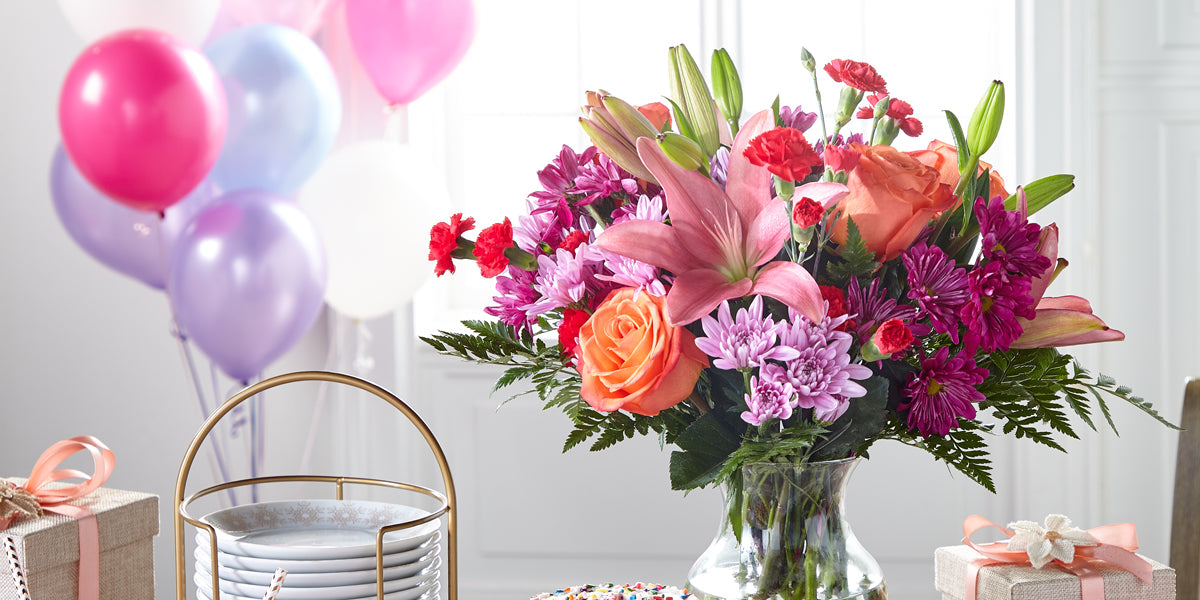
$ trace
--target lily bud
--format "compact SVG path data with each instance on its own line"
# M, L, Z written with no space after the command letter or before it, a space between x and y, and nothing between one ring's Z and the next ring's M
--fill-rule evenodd
M708 161L699 145L689 138L672 132L666 132L657 136L658 144L666 156L685 169L693 171L700 171L707 174Z
M708 157L714 155L720 144L713 98L701 72L685 46L679 45L669 49L669 68L672 99L692 126L696 141Z
M988 150L997 138L1003 116L1005 100L1003 82L993 81L987 92L977 106L970 120L967 133L967 146L972 156L979 156Z
M598 149L621 167L637 177L646 181L657 183L650 171L644 166L637 154L636 147L626 140L620 137L612 130L608 128L600 118L587 118L581 117L579 121L581 126L592 142Z
M736 128L743 106L742 88L739 76L735 66L728 53L725 49L714 50L711 63L711 72L713 91L721 111L732 128Z
M620 135L634 145L638 137L654 137L659 132L654 126L637 108L622 100L612 95L606 95L601 98L602 105L609 113Z
M801 62L804 68L811 73L815 73L815 60L811 53L805 47L801 47Z

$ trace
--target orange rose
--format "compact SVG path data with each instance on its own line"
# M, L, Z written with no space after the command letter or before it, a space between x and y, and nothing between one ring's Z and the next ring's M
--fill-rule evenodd
M911 156L886 145L867 146L852 144L852 148L860 153L861 157L857 166L850 172L847 184L850 193L839 202L836 210L840 215L832 237L839 244L845 243L847 232L847 216L853 218L868 248L876 254L878 260L888 261L895 258L909 246L929 221L942 211L954 206L955 202L951 187L939 181L939 172Z
M653 416L687 398L690 394L703 368L709 365L709 358L695 346L695 335L683 328L669 325L666 316L665 298L638 291L634 288L622 288L612 292L579 331L579 369L582 376L581 397L595 409L608 412L620 409L647 416Z
M956 146L938 140L932 140L929 145L927 150L911 152L908 153L924 164L939 170L939 181L949 185L952 191L958 184L960 179ZM1005 199L1010 194L1005 190L1003 178L993 170L990 173L990 197L999 195ZM979 168L980 174L985 168L990 169L991 165L986 162L980 161Z

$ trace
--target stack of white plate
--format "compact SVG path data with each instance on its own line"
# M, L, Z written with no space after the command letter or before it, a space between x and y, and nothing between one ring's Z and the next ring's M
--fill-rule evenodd
M428 511L404 505L348 500L302 500L250 504L216 511L202 518L217 530L217 554L220 600L261 600L267 592L276 568L288 571L277 600L367 600L376 598L376 537L380 527L411 521L429 515ZM436 520L422 525L385 534L383 548L384 600L430 600L440 597L440 522ZM202 529L197 532L195 581L199 600L216 600L212 587L212 560L208 532Z

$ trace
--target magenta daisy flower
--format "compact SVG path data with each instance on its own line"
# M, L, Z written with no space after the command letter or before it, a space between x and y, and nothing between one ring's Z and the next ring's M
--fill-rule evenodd
M580 166L578 176L575 180L575 186L568 191L575 194L582 194L583 198L576 201L576 206L585 206L599 199L605 198L620 193L622 196L632 198L638 193L638 186L636 178L628 172L621 168L606 155L598 152L594 161Z
M967 277L971 296L959 313L968 330L964 343L971 353L981 347L986 351L1005 350L1020 336L1023 329L1015 317L1035 318L1034 302L1029 295L1031 287L1031 278L1009 273L1000 261L987 263L972 270Z
M864 341L870 337L877 326L890 319L897 318L910 324L916 317L916 308L901 304L895 299L886 296L887 289L880 289L880 279L874 279L866 290L862 289L855 277L851 277L846 292L847 312L854 321L853 328L859 340ZM913 333L919 335L918 331Z
M815 112L806 112L799 106L794 108L787 106L782 106L780 109L780 117L783 122L783 126L793 128L803 132L807 131L816 121L819 115Z
M533 192L530 196L536 199L536 206L533 213L552 212L562 228L569 228L574 220L567 194L576 184L576 180L580 174L580 167L590 163L598 151L594 147L590 147L581 154L577 154L568 146L564 145L558 156L548 165L538 173L539 180L543 187L542 191Z
M959 343L959 311L971 296L967 280L966 271L949 258L941 248L921 242L913 246L902 254L902 260L908 272L907 279L909 287L908 298L917 302L921 315L929 317L933 327L937 332L949 335L954 343Z
M749 307L739 309L735 318L731 316L729 300L722 302L718 309L718 319L706 314L701 319L701 324L706 337L699 337L694 341L699 349L715 359L713 364L718 368L732 370L764 365L767 359L783 361L797 358L799 353L795 348L777 345L780 327L770 316L763 317L763 301L761 296L755 296Z
M526 307L532 304L538 300L538 293L533 287L535 273L511 265L507 270L507 276L503 275L497 276L495 280L496 291L501 295L492 298L498 305L485 308L484 313L497 317L506 324L518 328L530 329L537 320L537 315L530 313Z
M1050 258L1039 253L1038 246L1041 236L1041 227L1035 223L1029 223L1023 210L1005 210L1003 197L997 196L988 201L981 197L976 200L974 211L979 222L981 255L989 261L1001 261L1009 271L1032 276L1041 274L1048 269L1052 262Z
M855 381L868 378L873 374L870 369L860 364L852 364L849 352L852 337L842 332L825 332L819 327L812 327L807 318L797 314L789 326L782 328L780 345L793 347L799 352L798 356L785 362L789 380L797 395L797 407L820 411L834 411L843 401L865 395L866 389Z
M744 396L748 409L740 414L741 418L750 425L759 426L772 419L786 420L791 417L795 407L794 392L783 367L769 362L761 368L759 374L751 377L750 391Z
M922 436L947 435L951 429L958 428L958 418L973 419L977 413L973 403L984 400L984 396L974 387L984 381L989 374L987 370L977 366L970 354L964 352L948 359L949 347L942 347L933 356L922 359L920 369L904 387L902 394L907 400L898 406L899 410L910 410L906 421L910 429L916 429Z

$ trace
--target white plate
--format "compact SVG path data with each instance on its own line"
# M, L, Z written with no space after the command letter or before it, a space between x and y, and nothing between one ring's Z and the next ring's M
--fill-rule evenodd
M219 510L200 518L217 528L217 547L226 553L245 557L297 560L324 560L375 556L375 540L379 529L384 526L413 520L429 515L429 511L410 506L377 502L346 500L302 500L257 503ZM440 528L440 521L435 520L422 525L389 533L385 537L383 552L387 554L414 549L430 538ZM207 532L200 529L198 537L202 545L208 546Z
M361 597L368 597L376 592L375 583L348 586L307 588L289 586L286 576L282 588L277 596L278 600L350 600ZM413 589L418 590L431 587L436 583L440 573L439 569L435 568L428 572L407 578L389 581L384 583L385 594ZM220 580L219 583L222 597L228 594L253 598L263 598L268 590L268 586L236 583ZM197 572L192 581L211 598L211 576ZM440 564L440 560L435 561L435 565Z
M283 568L291 574L344 572L375 569L375 559L374 555L368 557L330 560L290 560L253 558L229 554L218 550L217 555L218 563L223 566L242 570L273 574L277 568ZM437 547L441 537L440 530L419 547L410 550L383 555L384 568L413 563L426 557L432 549ZM206 531L196 536L197 548L195 556L198 561L202 560L207 567L211 565Z
M288 571L286 582L288 586L299 587L327 587L374 583L376 579L376 571L373 567L365 570L318 573L299 573ZM436 551L438 546L428 549L427 554L416 561L382 569L385 582L415 575L433 564L438 555ZM219 576L224 581L269 586L274 576L274 572L264 572L231 568L220 565ZM197 573L203 573L206 579L211 579L211 561L207 552L199 548L195 553Z
M432 600L440 598L440 583L435 581L432 586L425 588L416 588L390 593L385 593L384 600ZM261 597L253 598L222 593L219 600L261 600ZM200 600L212 600L206 589L197 589L197 595ZM378 596L372 595L352 600L376 600Z

